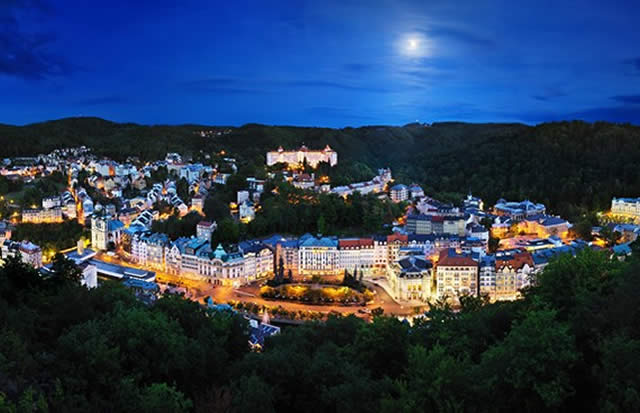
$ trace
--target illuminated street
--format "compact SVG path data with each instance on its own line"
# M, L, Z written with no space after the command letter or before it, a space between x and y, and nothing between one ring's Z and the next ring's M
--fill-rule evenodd
M365 308L369 310L379 307L384 308L384 314L402 316L415 314L413 307L402 306L397 303L380 287L368 282L367 286L375 292L375 300L366 306L314 305L288 301L269 300L259 297L258 291L262 281L238 288L234 288L230 286L219 286L208 283L158 271L154 269L145 268L123 260L116 256L111 256L104 253L98 253L97 258L106 262L123 265L145 270L150 270L156 272L156 282L164 288L172 285L186 290L185 296L202 304L209 295L217 303L224 303L235 301L270 306L281 306L288 311L307 311L327 313L338 312L345 314L355 314L359 316L365 316L360 310Z

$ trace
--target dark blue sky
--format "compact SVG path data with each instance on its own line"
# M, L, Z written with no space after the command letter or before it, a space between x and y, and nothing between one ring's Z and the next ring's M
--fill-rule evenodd
M237 125L248 123L336 126L375 124L402 124L414 121L430 122L440 120L538 122L563 119L605 120L640 123L640 1L552 0L473 0L349 0L277 1L113 0L106 2L71 0L0 0L0 123L21 124L69 116L98 116L113 120L146 123L195 123Z

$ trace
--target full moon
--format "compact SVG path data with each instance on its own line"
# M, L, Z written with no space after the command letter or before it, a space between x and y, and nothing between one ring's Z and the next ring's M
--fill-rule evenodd
M407 33L398 41L397 48L400 54L409 57L417 58L429 56L431 53L432 46L430 41L423 33Z

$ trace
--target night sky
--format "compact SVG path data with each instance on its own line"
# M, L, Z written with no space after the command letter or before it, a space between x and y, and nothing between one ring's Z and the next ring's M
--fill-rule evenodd
M577 119L640 123L640 1L558 0L554 1L350 0L277 1L114 0L101 2L82 0L0 0L0 123L22 124L71 116L97 116L112 120L142 123L240 125L248 122L335 127L454 120L477 122L517 121L533 124L550 120Z

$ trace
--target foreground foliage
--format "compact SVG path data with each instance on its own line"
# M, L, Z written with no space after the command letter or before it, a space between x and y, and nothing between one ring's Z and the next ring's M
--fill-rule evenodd
M432 306L427 318L411 326L394 318L378 317L368 324L354 317L330 317L326 323L284 328L283 333L267 341L264 353L248 352L246 324L241 317L226 313L209 313L199 305L176 297L164 297L151 307L143 305L119 285L108 283L90 292L74 284L73 277L55 277L45 281L15 259L0 270L0 411L240 411L361 412L468 411L472 412L541 411L639 411L640 405L640 298L636 292L640 279L640 261L621 263L599 253L584 251L575 258L566 255L551 263L522 301L489 304L473 298L464 300L458 313L441 304Z

